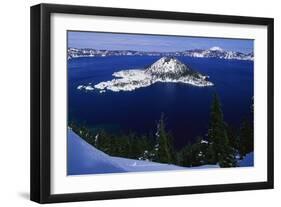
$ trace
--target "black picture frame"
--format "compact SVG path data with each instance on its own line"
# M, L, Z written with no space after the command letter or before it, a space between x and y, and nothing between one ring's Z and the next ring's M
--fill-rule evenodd
M112 8L64 5L46 4L40 4L31 7L31 37L30 35L31 49L30 59L31 65L31 146L30 157L31 161L30 188L30 200L40 203L64 202L77 201L95 200L157 196L203 193L265 189L270 189L274 187L274 161L273 132L274 108L273 104L274 88L273 68L274 60L274 20L270 18L220 15L207 14L144 10ZM201 186L177 187L146 189L80 193L68 194L51 194L50 171L51 167L50 154L51 147L50 138L51 122L50 105L51 96L50 51L50 33L51 29L50 24L50 15L53 13L59 13L124 17L144 18L187 21L202 22L211 22L256 25L262 25L267 26L267 39L268 43L267 54L268 61L267 70L268 77L267 88L268 95L267 99L268 107L267 128L268 126L267 139L267 181L263 182L256 182L232 184L207 185Z

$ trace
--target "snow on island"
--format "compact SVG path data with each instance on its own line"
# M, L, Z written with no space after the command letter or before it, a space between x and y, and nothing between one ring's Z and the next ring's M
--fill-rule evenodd
M223 52L223 49L217 46L213 46L215 47L212 47L208 50L213 51L218 51Z
M188 84L199 87L213 86L214 84L208 80L209 77L201 74L198 72L191 69L186 65L181 62L177 59L173 57L162 57L157 61L147 68L143 69L137 69L123 70L116 72L111 75L117 78L107 81L101 82L93 86L91 85L80 85L76 88L82 90L92 90L97 89L103 92L109 90L114 92L125 91L132 91L143 87L147 87L155 83L160 82L164 82L181 83Z

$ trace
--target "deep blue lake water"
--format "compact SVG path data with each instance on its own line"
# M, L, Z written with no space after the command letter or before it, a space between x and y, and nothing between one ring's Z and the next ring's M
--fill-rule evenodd
M195 87L190 85L178 83L157 83L148 87L129 92L115 92L107 91L101 94L97 91L87 92L76 89L78 85L91 83L96 84L102 81L111 80L113 72L126 69L141 68L145 67L157 61L160 57L144 56L114 56L110 57L91 57L71 59L68 63L68 119L82 123L94 128L105 128L109 130L126 132L133 131L139 133L156 133L156 122L160 119L161 113L165 113L167 129L175 136L174 144L178 148L192 141L198 136L204 136L207 132L208 127L210 110L213 94L218 92L222 106L225 121L233 127L239 127L242 120L246 117L250 118L250 108L252 103L253 91L253 62L249 61L229 60L206 58L176 57L181 61L195 70L210 76L210 80L216 85L213 87Z

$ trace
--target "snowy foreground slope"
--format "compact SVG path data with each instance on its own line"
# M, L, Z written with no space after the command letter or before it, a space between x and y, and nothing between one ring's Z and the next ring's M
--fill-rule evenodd
M254 165L254 154L255 153L251 152L247 154L246 155L243 159L238 161L238 165L241 167L255 166Z
M110 156L97 149L89 144L72 131L73 130L68 129L68 166L68 175L94 174L107 173L137 172L149 171L178 170L194 169L211 168L216 168L219 166L213 165L207 165L198 167L186 168L174 165L157 163L153 162L136 160Z

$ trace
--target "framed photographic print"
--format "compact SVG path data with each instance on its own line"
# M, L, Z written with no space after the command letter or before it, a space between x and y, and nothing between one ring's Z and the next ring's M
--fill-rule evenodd
M233 16L110 8L44 4L31 7L31 200L41 203L108 199L245 190L273 188L273 19L269 18Z

